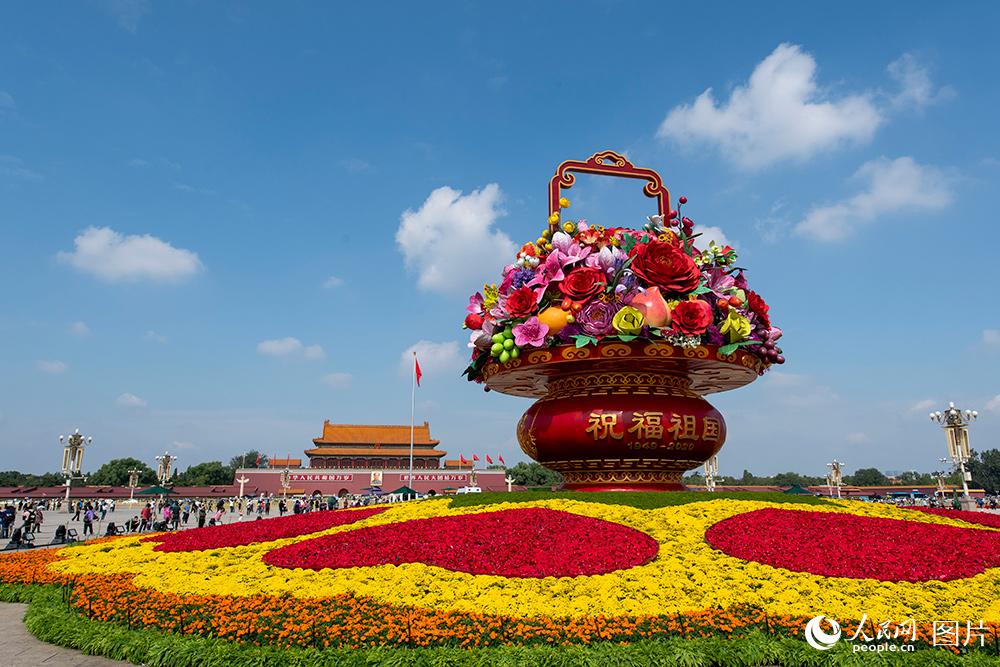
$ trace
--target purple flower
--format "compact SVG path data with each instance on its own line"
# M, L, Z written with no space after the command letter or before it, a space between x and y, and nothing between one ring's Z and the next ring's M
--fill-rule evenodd
M553 254L558 254L562 263L563 267L575 264L585 259L591 254L592 250L590 247L583 247L570 236L562 232L557 232L552 236Z
M718 346L724 345L726 341L724 336L716 326L711 326L706 330L707 342L709 345Z
M512 278L512 288L517 289L529 283L535 276L535 272L531 269L523 268L515 272Z
M709 270L705 274L707 279L706 285L711 292L718 298L723 298L726 291L734 287L736 282L734 277L726 273L724 269L718 268Z
M535 315L523 323L513 327L514 341L518 347L530 346L535 347L541 347L545 341L545 337L549 330L548 326L540 322Z
M607 334L611 331L613 318L618 309L617 305L594 299L587 304L580 312L577 317L577 322L582 332L589 336L600 337Z
M749 287L742 270L740 271L734 276L735 288L741 289L745 291L749 289Z

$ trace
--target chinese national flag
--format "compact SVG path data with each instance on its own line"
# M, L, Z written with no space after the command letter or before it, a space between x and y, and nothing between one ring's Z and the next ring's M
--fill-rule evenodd
M422 372L417 359L414 354L414 369L416 382L417 386L420 386L421 376L422 378Z
M490 456L488 455L486 455L486 461L487 463L492 465L494 463Z
M473 461L479 461L479 460L478 456L474 454L473 457Z
M465 456L460 454L460 463L462 464L466 464L469 462L463 457Z
M505 462L502 456L503 455L498 455L498 459L501 464L505 466Z
M258 452L255 463L255 467L259 468L260 467L261 457L259 453Z

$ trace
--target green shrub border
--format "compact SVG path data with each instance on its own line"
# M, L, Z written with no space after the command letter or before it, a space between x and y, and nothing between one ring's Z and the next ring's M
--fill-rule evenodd
M721 492L717 493L688 491L661 493L639 492L621 492L537 491L507 492L486 492L451 496L450 507L469 507L501 503L517 503L561 499L635 507L639 509L655 509L697 502L706 502L723 499L778 503L814 505L830 505L830 500L809 495L799 495L776 492Z
M680 667L751 667L777 665L782 667L869 666L944 667L955 664L964 667L1000 667L1000 658L989 654L989 649L958 656L943 650L924 649L909 653L853 653L849 645L843 642L826 652L814 650L801 640L756 633L741 639L709 638L682 639L676 637L643 641L625 645L609 643L567 646L519 646L471 649L444 647L414 649L391 647L356 649L319 649L263 647L206 637L190 636L144 629L130 629L114 623L90 620L70 608L61 587L52 585L9 585L0 585L0 601L29 603L24 622L29 632L42 641L94 655L157 667L328 667L645 667L651 665L676 665Z

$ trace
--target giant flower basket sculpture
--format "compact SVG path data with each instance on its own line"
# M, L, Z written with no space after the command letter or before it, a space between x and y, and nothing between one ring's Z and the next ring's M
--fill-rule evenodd
M732 248L702 237L690 219L679 214L685 198L672 210L668 193L656 171L634 167L624 156L607 150L582 161L562 162L550 184L548 226L536 241L523 245L513 263L505 267L500 281L471 296L464 325L471 330L472 359L465 374L489 390L538 399L523 415L516 430L521 447L529 456L563 475L568 488L582 490L680 490L683 473L700 465L720 450L727 434L724 418L703 396L749 384L772 364L785 362L777 342L783 332L771 324L767 304L748 285ZM609 228L563 216L570 203L561 194L575 182L574 172L644 179L644 194L657 200L658 210L641 229Z

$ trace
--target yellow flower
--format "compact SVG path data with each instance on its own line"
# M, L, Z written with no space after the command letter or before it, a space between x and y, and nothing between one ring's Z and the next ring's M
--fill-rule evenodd
M568 234L572 234L575 229L575 224L571 221L566 221L563 226L563 230Z
M559 206L562 208L568 208L570 205L570 201L566 198L564 197L559 199Z
M741 341L746 339L749 335L752 329L749 320L744 316L738 313L736 309L730 307L726 318L722 323L720 327L720 333L728 333L730 343Z
M628 335L636 335L640 333L645 322L644 317L642 312L635 308L630 306L625 306L616 313L612 321L612 327L621 334Z
M560 216L558 212L559 211L555 212L554 212L550 215L549 220L550 224L555 224L559 222Z
M488 311L498 304L499 296L499 291L496 284L484 284L484 300L483 307L485 311Z

